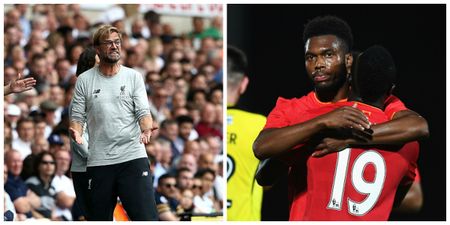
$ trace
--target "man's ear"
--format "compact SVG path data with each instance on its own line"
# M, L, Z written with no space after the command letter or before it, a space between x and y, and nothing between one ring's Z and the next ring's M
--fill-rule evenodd
M241 95L245 92L249 82L249 80L247 76L244 76L239 86L239 94L241 94Z
M347 72L347 74L350 74L351 72L351 70L353 62L353 57L352 53L348 53L346 54L345 55L345 64Z

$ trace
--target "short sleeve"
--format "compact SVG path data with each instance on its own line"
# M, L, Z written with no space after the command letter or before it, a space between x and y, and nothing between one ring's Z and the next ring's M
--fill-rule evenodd
M289 101L286 99L279 97L277 101L276 105L272 110L268 116L265 124L264 129L269 128L278 128L283 127L288 125L288 121L286 117L288 109L288 105Z
M268 116L264 129L271 128L280 128L297 124L303 122L307 120L305 116L309 110L313 110L330 104L328 103L321 103L316 97L314 92L309 92L308 94L299 98L287 99L279 97L274 108Z
M395 114L396 113L400 111L407 110L408 110L402 101L397 97L393 95L391 95L386 99L385 104L385 109L384 111L389 120L391 120Z

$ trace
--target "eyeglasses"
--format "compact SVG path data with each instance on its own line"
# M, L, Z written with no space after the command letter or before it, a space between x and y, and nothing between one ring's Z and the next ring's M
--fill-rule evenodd
M167 188L176 187L176 184L170 184L168 183L163 185Z
M121 45L121 41L122 40L118 39L113 41L109 40L105 41L100 44L106 45L108 48L112 47L113 44L115 44L115 46L120 47Z
M49 164L54 165L55 163L55 161L42 161L41 164Z
M201 186L195 185L194 186L193 184L192 189L198 189L196 188L201 189Z

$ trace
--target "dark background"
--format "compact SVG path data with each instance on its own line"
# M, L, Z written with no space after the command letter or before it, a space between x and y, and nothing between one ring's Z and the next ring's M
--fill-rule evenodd
M267 115L274 106L279 95L285 98L301 97L312 90L312 84L307 78L304 66L304 51L302 37L303 28L305 23L316 16L335 15L347 21L353 30L354 40L354 49L363 50L374 44L381 44L390 51L396 63L398 74L397 88L394 92L405 104L409 108L419 113L429 122L430 138L421 142L421 150L418 163L421 175L424 198L424 204L421 212L414 215L392 215L391 220L446 220L446 110L446 4L422 5L343 5L228 5L228 22L227 33L228 43L244 50L249 58L249 71L250 85L238 104L239 108ZM282 181L263 201L263 220L284 220L288 217L285 185Z

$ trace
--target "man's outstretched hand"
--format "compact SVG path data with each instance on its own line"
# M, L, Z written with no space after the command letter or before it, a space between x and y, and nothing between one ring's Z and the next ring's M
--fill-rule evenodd
M6 93L4 94L17 93L23 92L29 90L35 85L36 85L36 81L33 77L22 79L22 76L19 72L17 78L17 79L11 81L9 85L10 91L9 89L9 93L4 92Z

